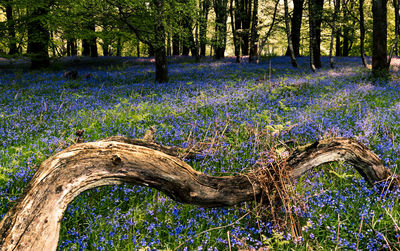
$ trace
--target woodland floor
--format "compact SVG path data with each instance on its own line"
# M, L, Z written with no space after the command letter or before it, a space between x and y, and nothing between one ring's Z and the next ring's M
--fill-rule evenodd
M44 72L29 72L21 68L17 70L2 62L0 80L0 220L22 191L41 162L53 154L74 143L76 130L84 129L84 141L93 141L115 135L141 138L151 125L157 128L156 141L161 144L185 147L201 144L210 146L203 156L189 162L196 169L211 175L229 175L249 170L268 157L268 151L290 140L293 147L324 138L340 136L356 138L380 156L386 166L398 173L400 163L400 57L392 60L392 78L388 83L371 82L368 69L362 68L360 58L336 58L336 69L329 69L328 58L323 58L323 68L314 73L309 70L308 57L299 58L300 69L291 68L289 57L264 58L260 64L235 63L232 57L217 62L207 58L198 64L190 58L180 57L169 59L170 84L154 84L154 64L150 58L103 58L94 63L92 59L68 58L55 63L52 69ZM376 187L371 187L347 165L338 163L322 167L297 182L297 203L291 208L295 223L300 230L297 236L291 235L290 224L271 219L269 210L256 210L253 202L230 208L206 209L174 202L163 194L149 188L127 185L100 188L84 192L71 203L63 218L59 246L59 250L171 250L176 249L225 250L230 244L234 250L255 248L331 250L336 248L370 250L389 249L400 250L400 190L382 192ZM81 77L76 80L66 80L63 75L65 69L76 70ZM84 77L88 72L92 75L89 80Z

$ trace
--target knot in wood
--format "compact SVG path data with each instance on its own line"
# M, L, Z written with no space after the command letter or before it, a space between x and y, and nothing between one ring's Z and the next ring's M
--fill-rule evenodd
M112 162L114 165L118 165L121 164L122 160L121 159L118 155L113 155L112 158Z

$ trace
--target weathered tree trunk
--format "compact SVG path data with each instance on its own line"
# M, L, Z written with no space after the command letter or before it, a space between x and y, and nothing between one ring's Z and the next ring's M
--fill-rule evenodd
M100 186L127 183L151 187L160 190L176 201L207 207L231 206L246 201L251 201L263 195L262 187L257 176L257 170L246 175L215 177L209 176L197 171L175 156L181 156L181 149L170 147L164 147L145 140L135 140L122 137L112 137L96 142L77 144L66 149L43 162L26 188L24 193L4 217L0 223L0 244L1 250L45 250L49 251L56 250L61 222L64 212L71 201L83 191ZM319 165L335 161L347 161L371 184L389 179L393 174L383 166L379 158L364 146L353 139L337 138L317 142L295 150L287 160L286 165L289 169L291 178L296 179ZM399 178L391 180L391 185L399 185Z
M284 0L284 4L285 20L286 32L288 44L289 52L291 60L292 66L294 67L298 67L294 51L292 42L292 38L290 30L289 12L288 8L288 4L287 0Z
M364 67L367 67L367 62L366 62L364 45L365 37L365 30L364 11L364 0L360 0L359 2L359 6L360 24L360 51L362 62Z
M300 41L301 25L303 16L303 12L304 0L294 0L293 3L294 6L293 13L291 20L291 34L292 42L294 53L296 57L300 56ZM287 49L286 56L290 56L289 46Z
M28 46L27 51L30 56L31 60L31 69L39 69L44 67L48 67L50 63L48 50L49 42L49 31L46 22L47 16L50 9L45 6L34 6L30 13L27 26L28 26Z
M387 0L373 0L372 8L373 16L373 41L372 45L373 49L372 56L372 72L374 77L379 78L386 78L389 73L389 66L387 62Z
M8 44L9 50L8 54L11 55L17 54L18 53L16 39L15 23L13 15L13 9L12 0L8 0L6 1L5 1L7 25L8 33L8 38L9 42Z
M168 82L168 72L166 52L165 43L165 28L163 23L164 13L164 0L153 0L157 13L157 20L155 20L155 43L154 47L155 65L155 78L156 82L160 83L164 83Z
M257 49L258 33L257 31L258 27L258 0L254 0L253 7L252 19L250 37L250 42L249 59L249 63L252 63L254 60L254 56L257 55Z

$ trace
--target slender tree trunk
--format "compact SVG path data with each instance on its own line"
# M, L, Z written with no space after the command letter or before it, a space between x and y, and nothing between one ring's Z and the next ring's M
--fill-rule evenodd
M400 30L400 20L399 5L399 1L397 0L393 0L393 4L395 13L395 33L396 39L398 38ZM398 41L396 41L396 46L394 48L395 55L397 56L399 55L398 46Z
M336 40L335 53L336 57L338 57L342 56L341 36L341 24L339 21L339 24L336 24L336 37L335 42ZM335 8L336 8L338 12L337 13L336 19L339 19L340 22L340 13L341 1L339 0L335 0Z
M366 63L364 44L365 37L365 33L364 14L364 0L360 0L359 2L359 6L360 24L360 51L362 62L364 67L367 67L367 61Z
M117 49L116 54L116 56L120 56L118 57L122 56L122 51L123 45L121 36L118 36L116 48Z
M333 51L334 37L336 33L336 21L338 14L340 10L339 5L337 5L337 2L339 1L334 1L334 14L332 24L332 31L331 36L330 49L329 53L330 63L330 67L333 68L334 68Z
M48 51L49 41L49 31L45 21L47 17L49 9L48 7L36 6L31 10L28 20L28 48L27 50L30 55L31 61L31 69L39 69L44 67L48 67L50 63Z
M253 7L252 20L250 38L250 44L249 59L249 63L253 62L254 60L254 56L258 55L257 54L257 48L258 34L257 30L258 18L258 0L254 0Z
M5 4L6 10L7 26L8 32L8 36L9 44L8 42L9 51L8 55L13 55L18 53L16 41L15 20L14 22L13 11L12 0L7 0Z
M230 8L231 26L233 35L234 51L235 51L236 63L240 63L240 41L238 37L236 24L233 13L233 0L230 0ZM235 4L237 2L236 0ZM234 7L237 8L237 6Z
M294 53L296 57L300 56L300 41L301 25L303 17L303 12L304 0L294 0L293 2L294 6L293 13L291 20L291 34L292 42ZM289 46L286 52L286 56L290 56Z
M276 20L276 16L278 7L280 0L276 0L275 4L274 11L271 24L265 36L260 43L260 45L258 49L257 58L257 64L259 61L259 59L262 51L269 37L274 26Z
M155 78L156 82L160 83L164 83L168 82L168 74L167 61L165 43L165 38L164 15L164 0L153 0L157 14L157 17L155 21L155 43L154 47L155 61L155 69L156 67L155 73L156 77Z
M138 41L136 46L137 48L136 49L137 55L135 55L139 58L141 56L140 53L140 41Z
M313 17L314 13L312 9L313 7L312 0L308 0L309 14L309 30L310 34L309 39L309 45L310 63L310 67L313 72L317 71L316 70L315 64L314 59L315 61L314 50L314 44L316 43L315 38L315 18Z
M292 66L294 67L298 67L298 65L296 59L292 42L292 37L290 27L289 13L288 6L288 1L286 0L284 0L284 4L285 20L286 32L288 44L289 52L291 60Z
M373 41L372 66L372 70L374 77L381 78L379 77L387 78L389 71L389 66L387 60L387 0L373 0L372 8L373 16Z

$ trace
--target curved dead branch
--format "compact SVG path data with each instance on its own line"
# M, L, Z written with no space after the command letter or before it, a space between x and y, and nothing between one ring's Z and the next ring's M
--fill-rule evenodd
M262 194L262 190L255 177L244 175L217 177L208 176L195 170L176 156L181 156L181 149L160 146L150 141L129 139L122 137L113 137L100 141L73 145L43 162L28 185L21 197L0 222L0 250L56 250L59 234L61 220L68 204L80 193L88 189L105 185L128 183L152 187L163 192L176 201L207 207L231 206L246 201L250 201ZM299 149L292 153L287 162L292 170L290 175L295 178L323 163L341 160L349 161L371 183L384 180L390 177L391 172L384 168L378 157L361 144L353 140L340 138L327 141L321 141Z

